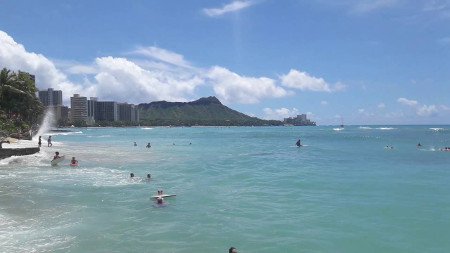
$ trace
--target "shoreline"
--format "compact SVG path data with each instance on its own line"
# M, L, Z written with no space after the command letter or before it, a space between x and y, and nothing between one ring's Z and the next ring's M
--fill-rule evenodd
M0 151L0 160L10 157L15 156L21 156L34 154L40 152L40 148L38 147L25 147L23 148L1 148Z

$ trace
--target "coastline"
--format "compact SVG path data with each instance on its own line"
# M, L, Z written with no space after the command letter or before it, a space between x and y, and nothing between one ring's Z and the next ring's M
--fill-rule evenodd
M34 154L40 152L40 148L38 147L25 147L23 148L1 148L0 151L0 160L10 157L15 156L21 156Z

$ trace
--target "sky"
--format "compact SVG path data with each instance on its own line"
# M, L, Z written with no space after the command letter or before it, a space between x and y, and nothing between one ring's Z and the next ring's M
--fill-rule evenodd
M216 96L224 105L249 115L267 119L281 119L305 113L320 125L353 124L359 125L424 124L450 124L450 0L211 0L207 1L153 0L100 0L96 1L80 0L0 0L0 68L26 71L36 75L36 86L42 90L51 88L63 90L63 102L70 106L70 96L75 93L105 101L127 102L136 104L162 100L171 101L190 101L209 96Z

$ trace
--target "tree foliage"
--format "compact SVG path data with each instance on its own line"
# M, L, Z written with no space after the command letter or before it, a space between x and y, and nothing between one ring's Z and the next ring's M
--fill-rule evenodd
M43 106L36 96L37 89L35 85L34 79L30 74L20 71L17 73L5 68L0 71L0 128L4 135L14 133L26 133L34 125L38 122L43 113Z

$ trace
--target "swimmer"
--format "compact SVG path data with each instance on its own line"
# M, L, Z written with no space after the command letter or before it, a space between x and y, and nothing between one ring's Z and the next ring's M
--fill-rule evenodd
M164 198L160 197L159 196L156 200L157 204L160 205L164 204Z
M150 141L146 146L146 148L150 148L151 146Z
M71 164L72 165L77 165L78 163L78 161L74 158L76 157L72 157Z
M147 174L147 180L150 180L151 178L151 174Z
M137 144L138 143L134 142L134 146L137 146Z
M417 145L417 147L422 147L421 143L419 142Z
M134 173L130 173L130 178L133 178L134 177Z

